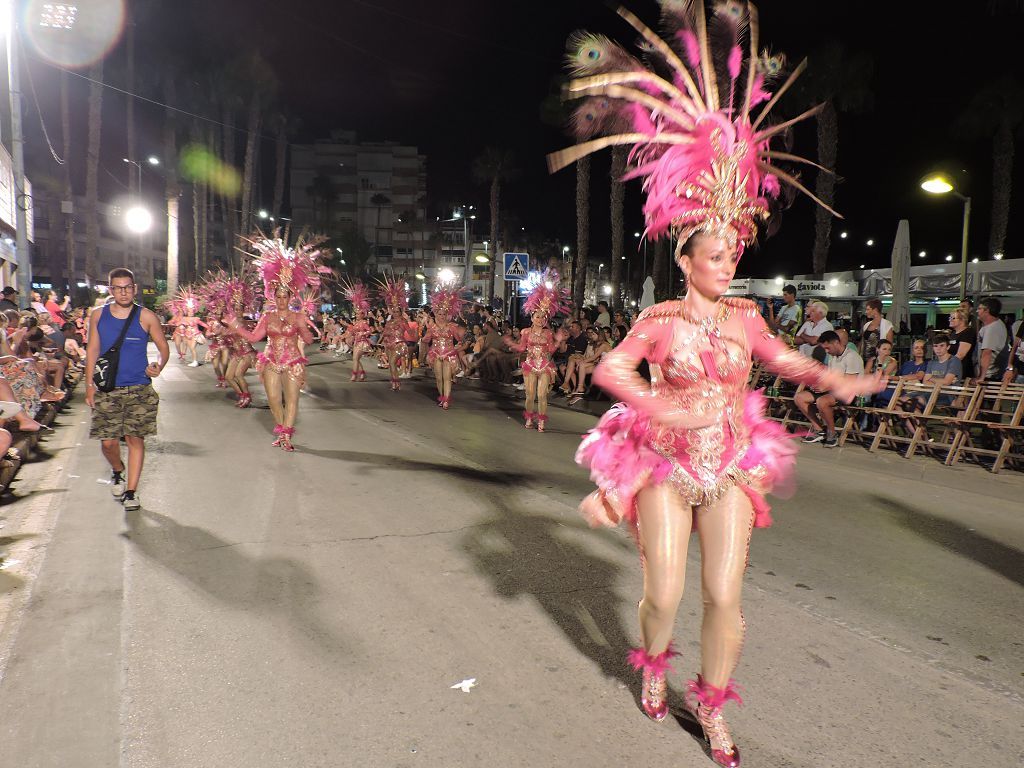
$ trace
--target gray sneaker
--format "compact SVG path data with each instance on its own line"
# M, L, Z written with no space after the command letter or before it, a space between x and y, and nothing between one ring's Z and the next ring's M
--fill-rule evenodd
M813 443L820 442L824 441L826 437L826 433L822 430L823 431L809 433L803 438L802 442L807 443Z
M125 482L123 472L111 472L110 489L113 496L118 500L120 500L125 491Z
M126 511L135 511L141 509L141 503L136 491L126 491L122 500L123 506Z
M826 436L823 441L823 446L827 448L833 448L838 446L838 439L837 435L833 434L832 435Z

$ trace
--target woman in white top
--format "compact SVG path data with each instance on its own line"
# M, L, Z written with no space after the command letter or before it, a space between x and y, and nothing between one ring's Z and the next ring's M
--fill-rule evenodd
M882 302L878 299L872 299L867 302L866 311L868 322L862 327L861 355L863 359L875 356L878 342L883 339L893 342L895 334L892 323L882 316Z

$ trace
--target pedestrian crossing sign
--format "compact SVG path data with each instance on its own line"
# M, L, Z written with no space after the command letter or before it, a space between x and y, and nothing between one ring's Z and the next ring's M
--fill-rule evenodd
M529 255L526 253L504 253L504 279L507 281L520 281L527 277L529 270Z

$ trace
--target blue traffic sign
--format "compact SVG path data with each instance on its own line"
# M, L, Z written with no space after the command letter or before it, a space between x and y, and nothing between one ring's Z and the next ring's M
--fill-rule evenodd
M527 277L529 270L529 255L526 253L504 253L504 279L507 281L520 281Z

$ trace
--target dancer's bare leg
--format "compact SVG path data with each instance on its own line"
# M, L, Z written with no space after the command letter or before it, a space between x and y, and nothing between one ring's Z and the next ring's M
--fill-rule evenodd
M524 375L525 393L525 399L524 410L528 412L537 412L534 404L537 397L537 376L533 373Z
M742 647L745 625L741 611L741 589L754 517L752 505L746 493L740 487L733 487L720 499L708 507L697 507L698 532L701 548L701 567L704 613L701 637L702 657L702 674L706 681L719 688L726 686L737 665Z
M442 379L443 393L446 398L450 398L451 394L453 373L454 364L450 358L444 360L442 364Z
M197 346L195 338L188 338L186 341L193 362L199 362L197 356Z
M546 373L533 377L536 381L536 402L537 400L536 411L541 415L546 415L547 409L548 394L550 389L550 375Z
M284 411L282 424L289 428L294 427L297 419L297 413L299 401L300 391L303 384L302 380L288 375L282 374L284 390Z
M442 369L443 363L439 358L434 364L434 369L435 381L439 396L440 397L444 396Z
M357 374L362 371L361 359L363 354L361 348L353 351L353 366L352 368L353 374Z
M638 539L644 563L644 594L638 610L642 642L647 653L652 656L660 654L666 650L672 638L676 615L685 585L685 572L689 539L692 525L692 508L666 483L644 488L638 495Z
M282 379L286 378L287 374L274 372L268 365L264 370L262 378L268 401L268 403L276 424L284 424L284 416L283 387Z
M399 375L398 358L398 350L393 349L389 349L387 353L389 371L391 379L393 380L397 379Z

